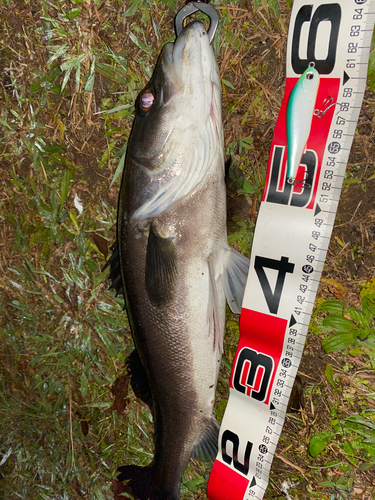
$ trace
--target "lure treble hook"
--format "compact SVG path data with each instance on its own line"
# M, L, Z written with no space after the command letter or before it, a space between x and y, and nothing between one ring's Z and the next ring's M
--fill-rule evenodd
M333 103L333 98L331 97L325 98L322 104L323 109L315 109L314 112L314 116L315 116L320 119L321 118L325 115L328 110L332 107L341 104L338 102Z
M219 19L219 15L215 8L210 4L209 5L209 1L199 1L193 2L189 1L176 15L174 20L176 37L178 37L181 32L183 28L183 23L184 19L193 14L199 11L207 15L210 20L210 25L207 33L209 38L209 42L211 43L213 39L218 26Z

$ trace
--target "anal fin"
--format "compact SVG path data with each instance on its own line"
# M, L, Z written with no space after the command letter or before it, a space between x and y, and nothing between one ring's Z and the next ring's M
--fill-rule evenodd
M121 268L120 264L119 255L118 241L116 240L114 244L111 246L112 254L106 263L102 270L103 271L108 267L110 267L110 271L109 278L111 282L110 288L114 288L116 291L116 295L124 295L124 291L121 273Z
M150 408L151 412L153 408L153 401L151 392L148 380L147 375L144 369L137 350L135 348L128 357L126 361L126 365L128 373L130 376L130 380L131 386L136 396L144 402Z
M214 461L217 455L218 451L218 439L220 427L213 415L203 434L199 441L196 444L192 451L192 458L201 460L205 462Z
M225 250L227 253L226 269L224 269L223 283L225 295L229 306L232 312L235 313L240 314L242 305L245 287L246 285L249 268L249 260L234 249L228 246Z

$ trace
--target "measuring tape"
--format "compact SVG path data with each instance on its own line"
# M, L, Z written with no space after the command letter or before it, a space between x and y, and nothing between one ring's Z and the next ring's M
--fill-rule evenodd
M240 320L240 338L230 378L230 394L219 437L219 451L209 479L207 495L210 500L233 500L262 499L266 490L272 461L284 422L288 402L303 350L312 310L332 231L346 166L364 94L369 54L375 18L375 0L339 0L331 2L295 0L292 10L287 48L286 88L271 147L265 188L255 230L248 278ZM320 81L310 135L298 171L295 184L287 183L286 146L286 109L289 96L298 79L312 62L319 75Z

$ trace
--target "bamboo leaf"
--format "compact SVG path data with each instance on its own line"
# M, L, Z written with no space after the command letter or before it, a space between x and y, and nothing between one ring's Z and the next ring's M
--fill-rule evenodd
M126 154L124 153L119 162L117 167L110 185L110 189L111 188L118 178L122 172L124 168L125 158Z
M91 64L89 76L86 83L85 87L85 91L90 92L94 91L93 90L95 78L95 67L96 59L94 55L93 58L93 59Z
M75 7L77 8L73 8L66 13L66 17L70 20L74 19L79 16L82 10L82 7Z
M137 47L138 47L142 50L147 53L150 53L151 51L149 47L143 42L139 40L136 36L136 35L131 32L129 32L129 37Z

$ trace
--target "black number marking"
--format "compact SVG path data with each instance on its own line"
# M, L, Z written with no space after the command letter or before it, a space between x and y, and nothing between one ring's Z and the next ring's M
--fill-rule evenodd
M233 385L235 389L244 394L246 394L248 389L251 388L251 397L256 400L263 401L267 398L269 386L274 366L273 359L269 356L249 348L245 347L237 358L235 371L233 379ZM256 376L259 368L262 368L264 371L259 389L257 393L253 388L256 380ZM245 386L241 381L245 371L247 369L246 382Z
M312 11L314 5L305 5L300 8L296 17L292 41L292 53L291 62L294 72L298 74L302 74L311 62L315 63L316 70L321 74L329 74L333 71L335 64L339 30L341 19L341 7L337 2L330 4L325 4L321 5L316 9L310 22ZM329 37L327 56L325 60L316 59L315 52L317 34L319 25L323 21L330 21L331 25L330 38ZM307 59L300 59L299 54L300 42L302 27L305 22L309 22L310 24L307 47Z
M238 458L238 453L240 444L238 435L229 430L223 432L221 443L222 455L224 461L229 465L233 462L233 467L245 475L249 472L249 467L250 457L253 445L251 442L247 441L246 449L244 456L244 461L245 462L241 463ZM228 442L232 443L233 450L232 451L232 456L228 454L227 447Z
M335 142L331 142L328 146L328 151L332 154L336 154L340 151L341 147L340 143L333 141Z
M264 257L256 256L254 267L261 285L269 310L272 314L277 314L283 286L284 284L286 273L293 273L295 265L289 262L289 257L283 257L279 260L272 259ZM265 272L264 268L273 269L279 271L274 292L272 292L270 285Z
M303 189L300 193L292 192L293 186L287 182L286 177L283 180L283 186L282 190L278 190L280 174L285 147L275 146L272 159L269 187L266 200L269 202L285 205L289 204L298 207L305 207L309 202L311 198L315 181L315 176L317 161L316 153L314 151L308 150L302 156L300 164L305 166L306 177Z

